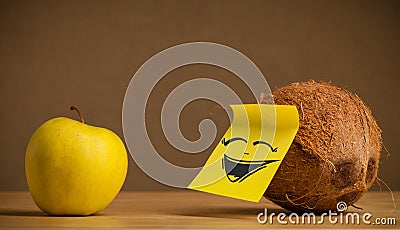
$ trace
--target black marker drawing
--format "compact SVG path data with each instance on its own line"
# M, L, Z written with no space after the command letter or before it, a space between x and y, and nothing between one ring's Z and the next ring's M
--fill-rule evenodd
M253 142L253 144L254 146L258 144L263 144L269 146L272 152L277 152L277 148L278 150L277 146L276 148L274 148L268 143L263 141L257 141Z
M226 146L230 143L236 141L240 141L238 140L243 141L246 143L247 143L247 140L243 139L245 138L238 137L234 137L236 138L230 138L232 139L225 140L225 138L223 138L222 143L225 147Z
M235 159L224 154L222 161L222 166L226 173L227 178L232 182L236 182L240 183L241 182L253 174L262 169L267 167L268 164L279 161L280 160L263 160L259 161L255 160L254 161L242 160ZM246 139L240 137L236 137L226 140L223 137L222 144L225 146L235 141L242 141L248 143ZM266 145L270 148L272 152L277 152L278 147L274 148L269 143L262 141L256 141L252 143L254 146L258 144L262 144ZM247 155L250 153L243 153Z

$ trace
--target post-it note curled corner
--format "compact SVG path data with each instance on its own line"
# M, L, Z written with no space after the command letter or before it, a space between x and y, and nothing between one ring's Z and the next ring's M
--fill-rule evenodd
M216 147L199 173L187 188L220 195L249 201L258 202L266 190L290 146L297 132L299 125L299 119L298 112L295 106L261 104L242 104L238 105L231 105L233 112L233 119L232 123Z

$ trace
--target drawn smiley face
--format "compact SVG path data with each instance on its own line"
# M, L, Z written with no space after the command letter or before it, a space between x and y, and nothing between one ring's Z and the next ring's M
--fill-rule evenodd
M222 166L225 171L227 178L232 182L236 182L240 183L250 176L262 169L266 168L268 164L279 161L280 160L250 160L236 159L230 156L229 157L225 151L222 161ZM234 142L239 141L248 144L247 140L241 137L235 137L227 140L224 137L221 143L222 143L225 147ZM260 145L264 145L268 146L271 152L277 152L279 148L273 148L271 144L261 140L259 140L252 142L252 146ZM245 155L251 155L247 152L244 152L243 158L245 158Z

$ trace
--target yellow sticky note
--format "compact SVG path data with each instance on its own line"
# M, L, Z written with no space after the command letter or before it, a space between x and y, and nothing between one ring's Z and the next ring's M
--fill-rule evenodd
M231 125L226 132L222 139L212 153L200 172L190 184L188 188L201 191L255 202L259 201L266 190L290 146L296 134L299 124L298 112L295 106L274 105L260 104L244 104L240 105L231 105L233 112L233 120Z

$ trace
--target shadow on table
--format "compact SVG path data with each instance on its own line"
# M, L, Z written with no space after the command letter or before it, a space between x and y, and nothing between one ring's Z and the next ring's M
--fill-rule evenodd
M226 207L198 208L192 207L194 208L190 209L181 210L176 213L172 213L175 215L185 216L200 217L225 218L234 219L243 219L256 218L259 213L264 212L264 208L234 207ZM268 213L286 213L288 216L291 212L287 211L283 209L276 208L268 209Z
M38 210L24 210L6 209L1 209L0 207L0 216L25 216L36 217L34 216L41 217L88 217L88 216L70 215L65 216L57 215L50 215L45 213ZM89 218L91 216L102 216L106 215L101 213L97 213L95 214L89 215Z
M48 215L40 211L34 211L24 210L6 209L0 209L0 216L48 216Z

